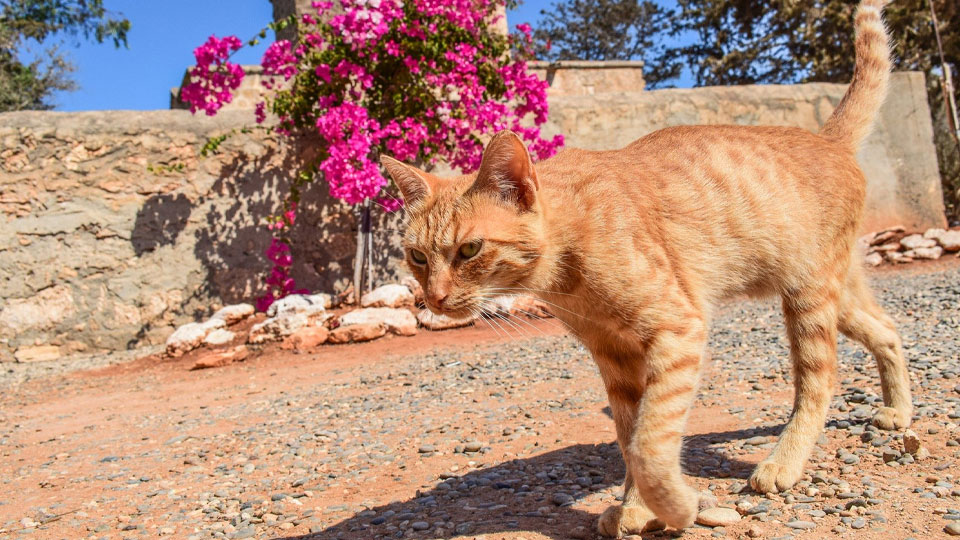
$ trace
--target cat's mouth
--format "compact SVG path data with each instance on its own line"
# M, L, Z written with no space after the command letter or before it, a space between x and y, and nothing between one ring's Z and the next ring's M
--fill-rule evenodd
M474 318L476 311L472 309L470 305L463 304L455 306L448 306L438 307L433 305L429 302L424 303L428 310L435 314L444 316L456 320L465 320Z

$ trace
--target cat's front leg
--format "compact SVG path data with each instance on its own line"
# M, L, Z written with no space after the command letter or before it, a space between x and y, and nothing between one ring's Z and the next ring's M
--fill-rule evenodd
M622 454L627 465L622 504L608 507L599 518L597 526L599 533L604 536L618 538L662 529L665 526L644 503L632 475L632 468L627 460L628 456L627 450L632 435L642 391L642 382L639 375L639 366L595 356L596 360L604 380Z
M659 329L650 341L645 359L645 387L633 433L627 449L627 460L642 498L649 508L666 524L679 529L691 526L697 515L699 494L683 481L680 462L682 439L690 407L695 397L707 336L705 320L688 315L674 324Z

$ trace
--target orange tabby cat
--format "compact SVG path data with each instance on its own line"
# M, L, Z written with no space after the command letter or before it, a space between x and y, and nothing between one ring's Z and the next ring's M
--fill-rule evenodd
M408 264L423 287L430 310L454 317L471 316L489 307L491 298L505 294L532 293L556 307L555 313L589 349L597 363L608 394L627 471L623 504L604 511L599 532L611 536L638 533L661 522L678 529L693 524L698 508L698 493L682 480L680 452L685 423L697 389L712 307L721 299L742 294L781 296L787 326L796 391L793 413L772 453L754 470L749 483L758 492L786 490L797 482L823 425L837 376L837 330L865 345L878 360L884 402L873 422L883 429L909 426L913 409L900 339L890 318L875 303L865 283L855 245L865 194L865 179L854 157L884 98L890 71L888 38L880 16L885 0L862 0L856 16L856 71L846 96L818 135L796 128L727 126L674 127L655 132L618 151L566 150L534 166L522 141L513 133L501 132L489 142L478 173L445 180L387 157L381 159L405 197L409 223L404 238Z

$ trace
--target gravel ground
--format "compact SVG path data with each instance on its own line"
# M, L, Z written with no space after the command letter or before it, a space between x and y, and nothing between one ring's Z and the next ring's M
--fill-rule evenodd
M43 377L11 365L0 406L0 538L311 538L334 539L413 538L594 538L595 518L620 495L623 469L597 370L582 347L547 323L519 325L508 343L470 343L414 355L387 354L407 349L400 337L377 349L337 347L305 355L275 351L256 360L220 370L192 372L173 364L119 366L105 372ZM953 264L874 273L875 292L899 325L905 343L915 395L915 430L930 456L917 461L903 449L903 434L877 431L868 423L880 400L874 360L854 343L841 339L841 380L827 426L802 481L787 494L760 496L745 485L752 466L766 455L789 413L792 396L782 318L775 302L740 301L722 307L711 335L711 361L690 426L684 457L689 481L744 517L732 526L652 533L648 537L855 538L922 538L960 534L960 489L956 487L960 449L960 345L960 266Z
M77 371L91 370L126 363L147 355L158 353L162 350L163 346L150 346L131 350L109 352L100 354L74 355L55 361L19 363L0 363L0 390L8 390L12 387L19 386L32 380L43 379Z

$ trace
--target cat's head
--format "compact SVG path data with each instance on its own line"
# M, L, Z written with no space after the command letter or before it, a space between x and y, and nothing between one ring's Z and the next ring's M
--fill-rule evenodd
M505 131L497 134L486 147L480 167L476 173L448 179L438 177L385 156L380 159L403 195L407 222L402 241L407 264L423 288L426 306L433 312L456 318L475 316L484 309L492 310L491 299L497 296L520 294L528 287L541 259L545 243L542 211L537 174L525 145L515 133Z

